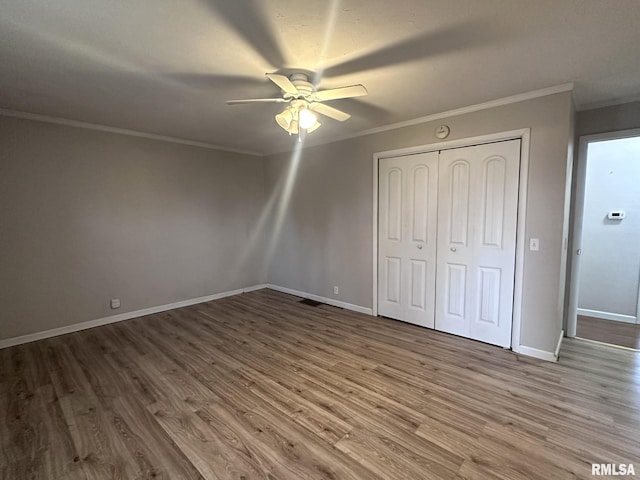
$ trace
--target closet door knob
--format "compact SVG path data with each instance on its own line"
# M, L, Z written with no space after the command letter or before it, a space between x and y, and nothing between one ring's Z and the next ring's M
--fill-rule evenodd
M422 249L423 247L423 245L422 244L418 244L417 247L418 249Z
M456 252L456 247L452 247L449 249L453 252Z

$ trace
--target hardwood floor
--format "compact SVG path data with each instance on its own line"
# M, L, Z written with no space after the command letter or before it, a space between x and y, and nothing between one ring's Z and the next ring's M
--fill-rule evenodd
M640 325L601 319L577 315L577 337L625 347L640 350Z
M258 479L540 479L591 478L591 463L633 463L640 471L640 358L637 353L577 340L566 340L557 364L522 357L505 350L394 321L371 317L324 305L316 307L299 304L298 298L268 290L264 290L10 348L0 351L0 478L5 479Z

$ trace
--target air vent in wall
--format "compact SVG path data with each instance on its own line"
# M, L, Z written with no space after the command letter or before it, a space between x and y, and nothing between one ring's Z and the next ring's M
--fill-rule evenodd
M311 306L316 307L323 304L322 302L314 301L316 300L307 299L303 299L298 302L309 306Z

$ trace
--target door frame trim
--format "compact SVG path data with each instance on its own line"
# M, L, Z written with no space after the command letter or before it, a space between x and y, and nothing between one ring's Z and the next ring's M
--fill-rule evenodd
M529 171L530 143L531 128L520 129L489 134L392 150L373 153L373 196L372 200L373 212L372 234L373 242L372 269L372 311L374 316L378 316L378 200L379 178L379 159L425 153L449 149L467 147L501 141L521 139L519 182L518 191L518 215L516 229L516 250L511 348L515 353L520 351L523 282L524 272L524 259L526 248L525 236L528 176Z
M581 249L585 198L588 148L590 143L636 137L640 137L640 128L622 130L583 135L578 138L578 151L574 168L576 172L574 183L572 187L573 205L573 217L570 221L572 227L569 252L571 262L567 280L568 298L566 313L566 331L568 337L577 337L577 318L578 312L579 282L581 259L577 252ZM640 282L636 310L636 324L640 324Z

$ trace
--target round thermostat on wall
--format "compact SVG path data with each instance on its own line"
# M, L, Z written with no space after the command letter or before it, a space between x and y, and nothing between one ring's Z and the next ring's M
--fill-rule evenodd
M442 125L437 128L435 132L435 136L440 139L442 139L447 138L450 132L450 128L446 125Z

